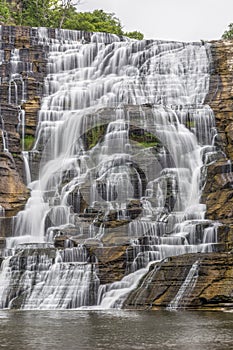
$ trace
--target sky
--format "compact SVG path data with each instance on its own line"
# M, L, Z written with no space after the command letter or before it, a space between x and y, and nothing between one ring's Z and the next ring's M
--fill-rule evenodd
M122 23L124 31L132 31L137 30L143 33L146 39L176 40L177 41L192 41L220 39L223 32L227 29L229 24L233 21L233 0L81 0L81 4L77 7L79 11L92 11L96 9L102 9L106 12L111 13L115 13Z

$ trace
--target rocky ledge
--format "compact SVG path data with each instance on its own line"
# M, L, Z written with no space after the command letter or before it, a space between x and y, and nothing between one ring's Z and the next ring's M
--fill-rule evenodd
M190 254L168 258L163 261L151 265L147 274L141 281L137 289L130 294L124 304L124 308L129 309L150 309L154 310L158 308L193 308L197 309L201 308L210 309L225 309L233 307L233 255L230 251L229 253ZM191 269L196 270L190 274Z

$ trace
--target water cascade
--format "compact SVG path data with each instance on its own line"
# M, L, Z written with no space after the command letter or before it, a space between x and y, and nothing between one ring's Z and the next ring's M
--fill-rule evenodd
M31 182L27 163L27 180L32 193L24 211L19 212L14 221L14 234L7 242L8 256L2 264L0 300L3 307L19 307L28 309L74 308L98 305L104 308L119 306L124 296L144 273L150 262L185 253L211 252L217 242L217 223L205 219L205 205L200 203L201 190L205 180L204 167L218 155L213 144L216 133L213 111L204 102L208 92L211 61L209 44L172 42L148 40L138 41L102 33L88 34L65 30L57 30L54 38L49 37L47 29L39 28L36 32L40 43L49 48L47 69L48 73L44 83L44 96L38 118L37 138L32 152L41 153L41 161L38 180ZM105 284L100 281L98 260L93 251L94 247L101 249L120 245L127 246L125 276L123 280ZM9 88L9 99L16 98L16 82L14 75ZM17 51L15 51L15 67L13 71L17 72ZM55 250L53 243L57 247L62 241L63 247ZM21 123L24 116L21 112Z
M170 303L167 308L167 309L172 310L176 310L176 309L181 307L185 307L185 297L187 297L191 293L195 286L196 281L198 276L198 269L199 261L196 261L192 266L189 271L184 282L177 293L173 300Z

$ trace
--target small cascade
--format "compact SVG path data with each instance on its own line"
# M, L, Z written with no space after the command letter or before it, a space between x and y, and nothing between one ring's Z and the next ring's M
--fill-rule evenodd
M164 259L168 257L190 253L205 253L215 251L215 246L218 242L217 231L220 224L209 221L210 220L189 220L176 224L172 233L168 234L164 230L164 226L166 229L166 223L157 223L139 222L136 220L131 223L131 232L133 231L139 238L131 240L131 246L128 250L127 269L131 272L147 266L149 262Z
M31 182L31 173L29 163L29 156L28 152L24 151L22 151L23 158L25 170L26 179L26 183L28 186Z
M18 108L18 121L17 131L22 137L22 148L24 152L25 128L25 112L23 109L23 105L28 98L27 93L27 82L33 75L33 69L31 60L29 53L30 49L24 47L20 49L15 47L15 33L16 29L10 26L6 30L6 27L0 25L0 39L3 35L0 45L0 62L2 79L1 84L2 91L1 92L1 100L2 110L0 118L0 131L2 139L3 151L7 153L13 152L14 153L19 153L19 148L16 152L16 147L11 145L8 141L8 132L11 137L15 122L14 120L15 114ZM9 118L11 120L5 119L9 112L13 114ZM5 41L9 40L9 46ZM4 125L4 117L6 124L6 128Z
M16 251L14 256L5 259L2 269L1 277L4 282L1 286L0 291L1 308L18 308L19 306L24 309L57 309L77 308L81 306L86 306L95 305L97 301L97 294L99 282L95 269L95 264L86 264L87 253L84 247L68 248L60 252L55 252L55 249L44 244L38 245L29 244L20 246Z
M15 49L11 51L10 66L10 76L8 88L8 103L11 104L21 105L22 103L26 101L26 94L25 83L24 79L21 74L21 72L25 71L26 72L32 72L32 67L30 63L24 62L20 59L19 51L20 50L15 48Z
M121 308L126 296L135 288L137 287L139 281L142 277L148 270L145 268L134 272L124 277L121 281L106 285L103 285L99 287L98 293L97 308L101 309L120 308Z
M177 310L177 309L185 307L185 303L186 299L191 293L195 286L198 277L199 261L197 260L191 267L186 278L175 297L174 298L170 303L167 308L169 310Z
M0 205L0 217L5 217L5 208L4 207Z
M20 129L21 129L21 138L22 150L24 153L25 149L25 112L20 106L19 111L18 117L19 123L17 128Z
M4 152L8 153L8 133L4 130L2 130L1 133L2 135L3 149Z
M8 152L8 134L6 130L5 129L4 119L1 114L1 110L0 113L0 126L2 127L0 127L2 139L3 148L3 152L9 153Z
M213 143L216 133L213 111L204 103L209 87L210 59L210 44L172 42L148 40L138 41L103 33L88 33L65 30L55 30L52 36L47 28L34 28L35 35L34 40L48 50L47 76L44 83L44 96L38 116L39 120L33 152L23 152L27 181L32 193L25 207L14 219L13 236L7 239L7 250L14 253L3 265L4 286L2 291L3 307L14 307L20 303L20 307L27 309L74 308L96 306L103 308L120 307L126 294L135 287L151 262L186 253L212 252L217 244L217 231L219 224L205 218L205 205L200 203L201 193L205 178L205 166L219 156ZM103 284L100 279L102 266L90 253L92 248L104 249L119 246L126 247L125 277L120 281ZM16 103L18 56L15 50L12 64L15 74L9 83L9 101ZM38 155L41 159L38 179L32 182L28 163L31 154ZM47 257L41 262L40 244L53 244L64 249L56 251L56 257ZM26 248L21 244L38 245L32 261L23 255ZM21 110L19 116L23 143L25 131L25 114ZM23 269L21 265L21 254L25 257Z

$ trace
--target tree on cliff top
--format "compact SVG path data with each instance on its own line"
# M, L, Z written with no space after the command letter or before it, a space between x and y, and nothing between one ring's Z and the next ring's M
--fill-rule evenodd
M11 19L11 13L8 5L6 1L2 1L0 5L0 22L3 23L9 23Z
M68 29L89 31L92 32L105 32L120 35L125 35L131 38L139 39L143 39L143 34L137 31L124 33L122 25L119 19L115 15L114 13L107 13L102 10L96 10L92 12L77 12L77 6L81 0L54 0L17 0L13 1L1 0L0 5L0 21L6 24L11 24L38 27L48 27ZM14 22L12 23L12 18Z
M120 35L124 34L121 24L118 18L116 18L114 14L105 13L103 10L96 10L92 12L72 12L69 17L66 18L64 22L63 28L69 29L89 31L92 32L105 32Z
M230 23L228 27L229 29L224 32L222 36L222 39L233 39L233 23Z

